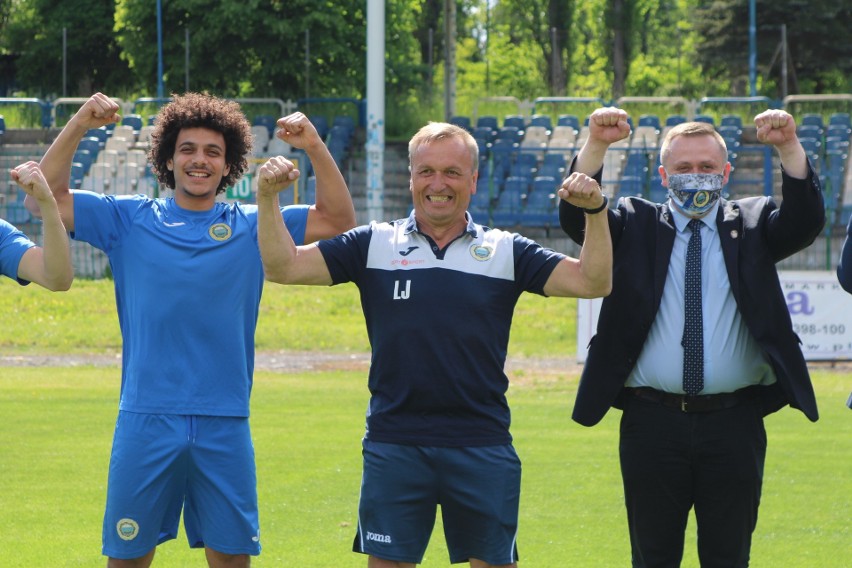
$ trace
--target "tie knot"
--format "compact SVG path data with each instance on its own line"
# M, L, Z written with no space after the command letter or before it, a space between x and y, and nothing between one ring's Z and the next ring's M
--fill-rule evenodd
M695 233L700 231L702 225L702 221L699 219L691 219L688 225L691 231L691 232Z

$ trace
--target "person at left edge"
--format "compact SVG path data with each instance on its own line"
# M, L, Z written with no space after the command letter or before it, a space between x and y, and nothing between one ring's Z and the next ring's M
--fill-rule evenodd
M73 282L73 273L68 238L65 227L62 223L55 200L39 167L36 162L27 162L10 170L10 176L26 193L39 203L40 208L44 212L42 228L43 238L43 246L39 246L27 237L19 230L7 221L0 219L0 273L24 285L33 282L51 291L67 291Z
M852 216L847 224L846 235L841 250L839 262L836 272L838 280L842 288L847 292L852 294Z
M249 123L237 102L197 93L175 96L157 115L148 157L159 180L174 191L174 196L154 199L141 195L108 195L69 189L70 166L75 149L86 130L119 121L118 104L99 92L91 97L69 121L40 162L71 235L105 251L112 269L123 344L121 397L110 465L103 530L103 552L110 567L150 566L158 544L176 537L181 510L190 547L204 547L209 566L249 566L250 556L260 554L259 528L254 453L248 422L254 362L254 337L264 276L257 240L257 206L218 202L216 196L238 180L246 170L252 141ZM317 176L316 204L276 209L301 243L332 236L355 225L354 209L345 181L315 129L301 112L279 119L277 136L308 153Z

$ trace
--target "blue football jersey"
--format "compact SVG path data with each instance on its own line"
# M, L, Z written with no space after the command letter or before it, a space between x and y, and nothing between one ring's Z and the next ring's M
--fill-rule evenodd
M19 230L12 225L0 218L0 273L24 285L30 283L25 280L19 279L17 275L20 262L25 252L36 245Z
M321 241L319 245L335 284L352 281L358 286L372 352L369 380L370 398L367 420L367 437L373 441L431 446L469 446L510 443L510 413L505 394L509 384L504 368L514 307L523 291L543 294L543 287L556 265L564 256L517 234L469 223L466 232L442 250L428 237L417 230L413 215L407 219L359 227L332 239Z
M257 206L217 202L210 211L193 211L180 208L173 199L153 199L142 196L112 196L77 190L74 194L75 232L71 235L106 252L115 282L116 301L123 342L120 410L142 413L248 416L254 364L254 337L264 277L257 239ZM308 206L295 206L282 209L283 218L297 243L304 240Z

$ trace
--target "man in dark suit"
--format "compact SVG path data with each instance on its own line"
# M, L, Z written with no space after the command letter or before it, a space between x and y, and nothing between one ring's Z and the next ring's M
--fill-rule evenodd
M818 419L815 397L798 338L795 334L774 264L811 244L824 225L824 207L819 182L797 137L794 118L782 110L769 110L755 117L758 140L775 147L782 163L782 205L767 197L750 197L728 201L720 196L731 170L724 141L710 124L688 123L673 128L663 140L659 170L670 199L660 204L632 197L622 199L608 213L614 248L613 290L602 303L596 336L591 340L572 418L587 427L598 423L612 405L623 410L619 448L634 567L679 567L689 511L695 509L701 567L747 567L760 499L766 446L763 417L788 404L802 411L812 422ZM617 108L602 108L590 115L590 136L572 165L572 170L600 178L604 156L610 144L630 136L627 113ZM563 201L559 204L562 229L576 242L583 243L584 211Z

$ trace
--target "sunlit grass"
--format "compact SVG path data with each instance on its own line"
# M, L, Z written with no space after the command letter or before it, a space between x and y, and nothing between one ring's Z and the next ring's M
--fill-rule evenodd
M110 280L76 280L68 293L50 293L34 285L23 287L3 277L0 284L0 354L20 353L119 353L122 347L116 312L113 284ZM261 351L295 350L305 351L368 352L369 346L357 288L352 284L328 287L284 286L268 283L264 288L256 337L256 348ZM576 299L545 298L531 294L523 294L516 309L509 352L518 356L572 356L576 350Z
M0 415L3 421L0 449L0 562L4 567L59 566L102 566L100 538L109 451L116 412L119 383L118 368L59 368L5 367L0 375ZM365 558L350 551L355 528L360 477L360 444L368 395L362 371L294 374L261 372L256 376L251 419L256 448L263 551L253 566L364 567ZM629 548L617 456L618 411L610 412L599 426L584 429L570 420L577 376L556 374L515 382L510 389L515 444L524 465L519 545L523 567L623 567L629 565ZM786 409L767 418L769 445L763 501L754 542L751 567L840 568L848 565L850 534L849 511L852 504L852 420L844 404L851 375L820 369L814 377L823 418L811 425L798 411ZM177 540L158 547L157 566L202 566L202 552L188 549L182 528ZM449 565L439 521L422 567L437 568ZM694 529L690 528L683 567L696 567Z

